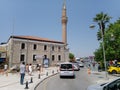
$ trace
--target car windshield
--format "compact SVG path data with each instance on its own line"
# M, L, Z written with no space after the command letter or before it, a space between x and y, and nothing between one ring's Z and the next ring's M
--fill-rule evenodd
M72 68L72 64L61 64L61 68L64 69L71 69Z

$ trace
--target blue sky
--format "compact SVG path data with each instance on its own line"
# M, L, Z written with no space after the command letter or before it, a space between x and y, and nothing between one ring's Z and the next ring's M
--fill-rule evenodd
M62 41L62 32L61 19L63 0L0 0L0 42L7 42L7 41L11 34L18 35L25 35L36 36L44 38L48 38L53 40ZM70 52L74 53L76 57L91 56L92 56L94 51L99 47L99 43L97 40L96 34L98 30L98 26L93 30L92 30L88 27L92 24L96 24L92 22L95 15L101 12L107 13L108 15L112 17L111 21L112 23L116 21L120 16L120 0L66 0L67 12L68 19L67 30L67 35L68 47L70 50ZM14 30L13 28L14 25Z

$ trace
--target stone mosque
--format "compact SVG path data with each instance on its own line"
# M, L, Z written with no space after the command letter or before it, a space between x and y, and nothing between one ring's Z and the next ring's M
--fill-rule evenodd
M6 60L8 61L9 67L12 67L14 65L20 65L20 63L24 61L27 64L36 64L41 63L39 64L44 64L44 60L47 59L50 66L51 65L55 65L57 63L62 62L69 61L69 49L67 47L67 22L68 20L66 10L66 1L64 0L64 1L62 9L62 15L61 19L62 29L62 41L57 41L44 38L37 37L33 36L21 36L11 35L9 39L8 40L7 44L5 45L6 51L7 52L6 55Z

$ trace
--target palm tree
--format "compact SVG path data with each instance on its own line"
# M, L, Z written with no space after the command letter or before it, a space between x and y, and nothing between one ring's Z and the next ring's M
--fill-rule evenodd
M97 16L93 18L93 21L97 23L99 26L99 30L97 34L98 41L99 40L101 40L101 35L100 31L101 29L104 36L105 31L105 27L106 23L110 23L109 22L111 18L111 17L106 14L105 15L102 11L101 13L95 15Z

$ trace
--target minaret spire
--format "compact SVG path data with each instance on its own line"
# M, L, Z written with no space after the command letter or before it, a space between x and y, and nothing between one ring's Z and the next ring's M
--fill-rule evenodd
M66 8L66 0L64 0L63 7L65 10Z
M68 19L67 21L66 8L66 0L64 0L63 4L62 13L62 21L61 19L62 27L62 40L67 46L67 23Z

